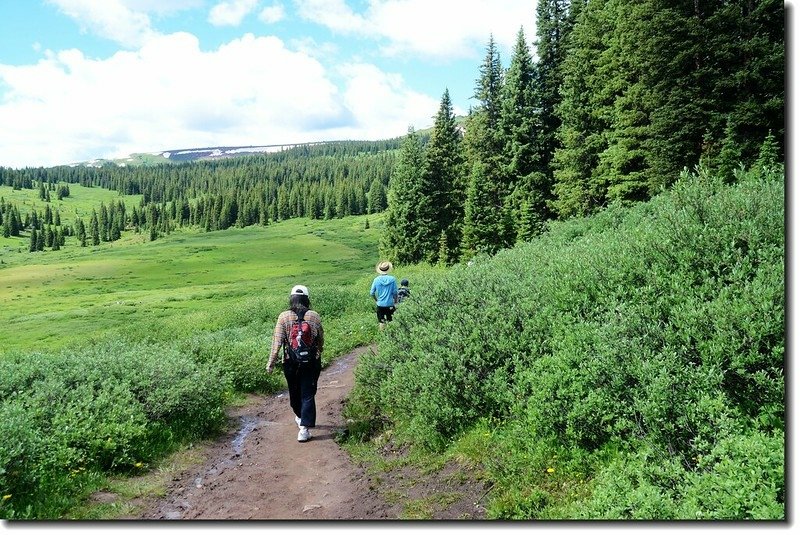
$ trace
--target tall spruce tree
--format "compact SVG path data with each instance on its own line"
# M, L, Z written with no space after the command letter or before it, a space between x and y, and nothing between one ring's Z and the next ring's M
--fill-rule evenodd
M503 241L498 240L498 236L503 236L506 231L506 221L505 212L502 208L502 201L498 200L496 187L488 177L489 173L485 165L477 160L473 165L468 182L465 205L464 221L461 246L462 258L468 259L479 253L494 254L506 245Z
M503 149L503 141L500 125L503 104L502 91L504 83L504 72L498 48L491 35L486 47L486 53L483 61L479 68L479 73L474 90L473 97L478 103L470 111L466 125L467 134L464 140L466 156L470 165L476 161L487 163L492 159L497 158Z
M477 250L494 252L513 243L513 230L507 223L510 219L507 214L507 199L512 189L513 178L503 160L505 140L503 135L502 124L504 104L503 92L505 75L494 37L490 36L475 85L473 97L478 103L471 108L465 124L464 147L466 186L473 196L468 216L465 209L465 228L470 227L466 242L460 244L460 250L469 256ZM477 231L488 221L497 221L493 233ZM488 202L481 204L475 203L475 195ZM483 184L474 184L481 180Z
M419 209L420 245L424 259L429 262L450 264L457 261L459 254L463 216L465 189L463 177L463 157L461 143L461 135L457 127L449 92L446 88L442 97L439 109L435 118L433 130L426 149L421 192L418 202ZM446 251L446 256L442 258L442 251Z
M89 237L93 246L96 246L100 244L100 227L98 219L97 213L93 208L92 214L90 219L89 232Z
M547 202L551 195L550 181L539 150L539 136L542 129L541 105L537 104L535 88L535 65L522 28L520 28L509 68L506 72L502 95L502 104L500 125L503 142L502 160L503 172L507 178L508 189L505 207L509 217L508 242L525 240L540 232L543 227L542 223L548 216Z
M724 167L722 173L731 176L732 154L745 165L752 163L765 136L771 130L783 132L784 71L783 14L782 4L773 0L739 0L724 2L645 0L633 4L620 0L584 3L578 0L573 5L581 11L570 37L561 102L558 112L562 122L559 135L562 145L556 152L554 164L556 200L553 204L561 216L586 214L614 200L632 201L645 200L675 181L681 169L703 161Z
M79 218L77 221L76 226L77 227L76 232L77 238L79 242L81 247L87 247L87 242L86 229L83 220Z
M572 15L575 22L567 40L567 49L563 67L564 80L561 90L562 98L556 109L560 124L558 131L558 143L552 164L554 176L554 195L553 208L561 218L588 214L604 204L607 186L605 177L598 175L596 171L600 153L608 147L606 137L613 100L606 89L599 66L607 49L613 21L609 19L603 3L574 0L571 5Z
M613 31L609 35L608 47L601 57L598 69L603 76L604 93L611 96L612 101L606 133L607 147L599 156L598 166L595 171L608 185L605 195L607 201L645 201L649 195L649 184L655 182L649 163L646 145L651 138L650 117L657 104L647 75L658 52L657 43L648 37L654 29L652 23L656 16L655 11L660 0L645 0L632 4L623 0L609 0L605 5L608 17L614 21Z
M367 213L375 213L382 212L386 207L386 189L379 177L374 177L367 195Z
M702 91L715 97L708 105L712 112L709 117L708 130L715 143L707 148L712 156L721 149L729 124L734 138L741 147L742 159L749 164L756 159L761 143L771 130L779 142L779 154L784 155L785 101L785 17L784 2L780 0L732 0L727 2L696 3L696 17L702 26L703 46L698 64L704 75Z
M38 234L35 228L31 229L30 237L29 252L37 252Z
M424 154L421 141L412 126L408 132L401 147L399 156L389 182L385 223L385 230L381 239L381 252L383 256L399 264L410 264L419 262L424 259L422 242L424 238L422 225L420 225L419 204L424 194L423 190Z
M534 91L534 107L536 111L538 132L536 143L537 162L541 176L537 177L535 186L541 193L534 200L533 208L537 211L539 202L550 201L553 177L551 162L558 144L557 132L561 122L557 112L558 105L561 100L560 89L564 81L563 65L566 55L567 41L574 22L574 15L570 9L571 0L538 0L536 10L536 36L535 47L537 59L533 81ZM521 55L521 61L525 61L524 55L528 52L522 48L522 43L518 43L516 55Z

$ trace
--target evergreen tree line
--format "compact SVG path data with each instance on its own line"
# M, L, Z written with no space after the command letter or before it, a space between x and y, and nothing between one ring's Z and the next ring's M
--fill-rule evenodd
M113 189L122 194L142 194L142 202L128 214L122 201L95 209L89 221L76 220L68 235L77 235L82 246L117 240L125 229L147 233L152 240L179 227L194 226L210 231L266 224L296 217L323 219L382 212L387 206L386 191L399 139L371 142L337 142L302 146L276 153L245 156L220 160L135 167L104 166L100 168L80 167L29 168L18 170L0 168L0 182L18 188L39 189L40 198L48 202L52 190L60 199L70 194L69 183ZM0 207L9 212L8 236L18 236L22 230L35 230L41 235L35 211L21 219L17 207Z
M275 153L254 154L228 158L181 163L162 163L153 165L121 166L111 163L99 167L83 166L64 166L15 169L0 167L0 185L7 185L19 189L32 189L40 184L78 184L85 187L98 187L118 192L123 195L143 195L144 203L195 199L209 193L218 194L233 190L249 190L265 182L270 184L269 191L274 192L278 185L285 184L289 187L297 180L330 184L336 181L358 181L367 192L374 178L379 178L386 186L393 164L393 152L399 145L399 139L376 141L343 141L300 146Z
M398 263L430 262L452 263L482 253L491 254L542 233L550 220L589 215L611 204L642 202L671 186L683 170L701 166L731 181L737 168L754 163L763 147L781 160L784 153L784 5L776 0L648 0L632 3L621 0L539 0L536 13L535 59L521 29L508 67L504 69L494 38L490 36L473 93L475 102L462 128L455 122L449 92L445 90L430 138L425 142L411 129L405 138L388 189L387 227L381 246L384 254Z

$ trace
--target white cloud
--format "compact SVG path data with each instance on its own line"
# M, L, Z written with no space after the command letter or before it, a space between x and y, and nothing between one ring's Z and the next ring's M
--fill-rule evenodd
M366 19L352 11L345 0L295 0L296 9L301 17L325 26L332 30L342 33L370 33Z
M356 126L369 137L376 139L403 136L411 124L417 129L429 127L439 106L439 101L427 95L412 91L406 86L403 78L398 74L384 72L374 65L363 63L342 65L338 71L346 79L346 87L344 93L344 101L349 110L353 110Z
M77 21L81 27L82 31L90 32L113 41L127 48L137 48L159 34L151 27L151 22L147 13L130 8L123 0L106 0L99 2L92 0L49 0L52 4L56 5L61 12Z
M272 24L280 21L285 18L285 10L283 4L276 4L265 8L261 11L259 15L259 19L263 22L268 24Z
M168 14L194 8L202 7L205 0L121 0L128 8L134 11L150 12L160 14Z
M535 3L528 0L460 0L456 2L449 0L370 0L364 13L356 13L342 0L295 0L298 13L305 19L322 25L336 32L369 37L383 41L382 52L387 55L396 56L412 54L430 58L446 58L473 57L477 51L484 51L490 34L494 36L496 42L508 52L512 50L519 28L523 27L527 37L531 39L534 35Z
M209 14L208 20L212 25L219 26L238 26L246 16L250 14L258 5L258 0L228 0L216 4L211 10Z
M293 49L304 53L308 55L319 59L330 58L337 54L340 49L335 43L329 42L324 42L320 43L311 37L303 37L291 39L289 43Z
M0 165L14 167L62 164L102 157L124 157L131 153L209 146L278 144L339 139L379 139L403 135L408 125L428 126L439 102L408 89L402 78L366 64L351 64L331 73L324 65L306 53L290 50L276 37L255 37L249 33L212 51L201 51L197 38L185 32L153 37L138 51L121 51L106 59L89 59L80 50L48 51L37 64L24 66L0 65L0 84L5 88L0 105ZM331 79L341 80L338 87Z

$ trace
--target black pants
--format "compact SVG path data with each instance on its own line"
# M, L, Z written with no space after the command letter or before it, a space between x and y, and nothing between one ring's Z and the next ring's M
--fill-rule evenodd
M321 370L321 362L318 358L313 363L299 365L290 360L283 360L283 369L287 382L289 394L290 405L295 415L301 418L300 426L315 427L316 411L315 398L318 380Z
M376 313L379 323L383 323L392 321L392 317L395 310L394 306L385 307L381 306L376 306Z

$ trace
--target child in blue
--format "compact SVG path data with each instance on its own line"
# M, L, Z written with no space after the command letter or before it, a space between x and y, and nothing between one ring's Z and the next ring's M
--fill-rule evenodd
M392 263L388 261L381 261L376 266L376 270L379 275L374 279L370 290L370 294L376 302L376 311L380 329L382 329L385 323L392 321L392 316L395 310L398 294L397 282L394 276L388 274L392 269Z

